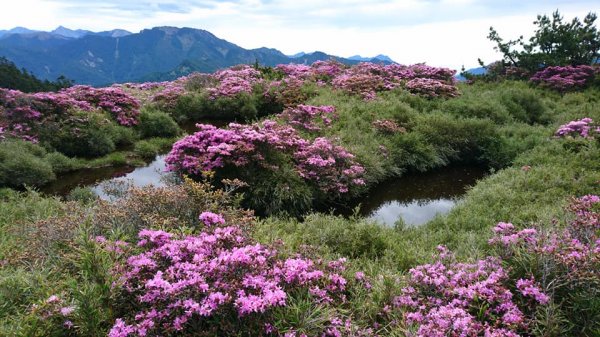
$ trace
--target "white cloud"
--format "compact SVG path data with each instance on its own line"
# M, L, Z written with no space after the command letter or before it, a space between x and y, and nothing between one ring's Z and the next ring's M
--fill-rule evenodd
M285 53L319 50L340 56L385 54L402 63L427 62L431 64L455 68L476 66L478 56L488 62L499 58L486 38L490 24L494 26L504 38L513 38L533 31L532 22L538 13L550 13L557 8L568 18L575 16L583 17L588 11L599 11L598 4L591 0L572 1L558 0L520 1L516 0L496 1L474 0L384 0L378 1L356 0L232 0L228 1L208 0L92 0L88 1L70 0L19 0L4 5L0 14L1 30L23 25L33 29L50 30L59 25L96 31L121 28L136 32L142 29L157 26L184 26L205 29L222 38L246 48L268 47L280 49Z

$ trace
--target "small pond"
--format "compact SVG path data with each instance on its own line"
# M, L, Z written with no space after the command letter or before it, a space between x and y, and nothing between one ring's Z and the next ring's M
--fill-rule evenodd
M124 166L87 169L78 170L64 175L59 176L57 180L39 189L46 194L64 196L68 195L71 190L79 186L86 186L92 188L93 191L103 199L109 198L104 189L112 184L121 182L129 184L139 187L148 185L163 186L162 177L168 173L164 173L166 166L165 160L166 154L156 156L154 160L142 167Z
M488 173L485 169L471 166L454 166L440 169L432 172L408 174L400 178L387 181L376 186L365 196L356 202L353 206L360 206L359 214L389 226L393 226L400 217L407 226L414 226L423 224L431 220L438 214L442 215L448 213L465 193L469 187L474 185L478 179L485 177ZM343 213L349 214L351 212L347 211Z
M359 214L389 226L393 226L400 217L407 226L414 226L424 224L439 214L447 214L469 187L473 185L487 173L484 169L473 167L447 167L433 172L408 174L400 178L387 181L374 187L368 194L345 209L338 212L347 215L352 214L351 210L360 204ZM136 167L127 166L80 170L62 176L56 181L42 188L42 192L55 195L68 195L69 191L78 186L88 186L103 199L109 198L104 189L116 182L123 182L132 184L139 187L151 184L158 186L164 185L163 178L166 165L164 160L166 155L159 155L145 167Z

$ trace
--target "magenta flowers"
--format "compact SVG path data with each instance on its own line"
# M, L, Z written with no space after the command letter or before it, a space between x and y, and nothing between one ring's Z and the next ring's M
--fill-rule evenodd
M198 235L179 237L163 231L145 230L139 232L141 253L127 258L120 281L139 309L132 319L117 319L108 336L114 337L160 335L176 331L193 331L204 326L209 329L226 333L229 320L251 316L256 322L265 321L273 308L284 306L291 293L302 291L310 295L314 303L326 303L341 295L345 288L346 280L335 272L341 268L338 262L329 266L298 256L285 259L279 257L276 249L255 243L238 226L226 224L220 214L205 212L199 215L207 227ZM222 329L215 329L215 325L222 325Z
M580 136L585 138L594 139L595 135L600 133L600 126L594 124L593 120L590 118L582 118L582 119L568 122L570 123L561 125L555 133L555 137Z
M583 88L594 79L596 71L594 67L587 65L579 65L577 66L554 66L548 67L534 74L530 79L530 81L551 89L562 92Z
M292 127L280 125L273 121L267 120L259 124L245 125L231 123L228 129L220 129L210 125L198 125L200 131L186 137L174 144L173 148L166 159L169 170L182 172L186 174L197 175L204 171L218 170L227 166L242 167L253 163L265 169L272 169L272 163L267 163L263 161L267 151L276 151L289 157L301 177L315 184L321 190L328 193L347 193L352 186L364 185L362 178L365 169L356 162L354 156L342 147L334 144L326 138L318 138L311 142L300 137ZM319 114L332 112L332 107L325 107L317 108L304 106L302 111L318 111Z

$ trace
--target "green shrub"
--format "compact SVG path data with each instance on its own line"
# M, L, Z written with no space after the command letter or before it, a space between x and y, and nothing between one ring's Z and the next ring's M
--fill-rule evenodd
M439 113L431 113L433 114L424 115L413 121L413 131L423 134L428 143L432 145L435 149L437 160L446 165L453 162L460 162L490 164L494 166L504 166L506 163L506 159L502 152L503 147L501 143L501 139L496 127L491 121L486 119L466 118L457 118Z
M493 94L487 92L482 95L466 95L453 99L445 101L440 108L442 111L450 113L457 116L466 117L488 118L497 123L506 123L512 120L512 118L506 106L505 106L496 100Z
M170 138L151 138L149 139L139 141L135 144L134 149L135 154L145 159L153 159L157 154L164 153L163 150L170 148L174 140Z
M546 123L550 120L546 113L546 108L538 92L530 88L516 87L518 88L511 87L511 88L500 91L500 102L506 107L508 111L516 120L531 124L538 123Z
M142 158L147 159L151 159L155 157L160 151L160 147L150 141L144 140L136 143L134 148L134 152L139 156Z
M135 128L140 131L142 138L157 137L173 137L179 134L181 130L171 116L164 112L154 109L147 108L142 110L140 117L140 122Z
M35 186L40 186L56 179L53 169L50 163L45 160L46 151L38 145L19 140L6 140L0 142L0 186L21 187L24 185Z
M78 186L71 190L68 195L67 194L66 200L71 201L75 201L87 204L97 199L97 195L94 192L90 187L80 187Z
M115 146L126 146L131 145L139 138L136 133L132 128L114 124L110 124L108 128L107 128L110 135L111 140L114 142Z
M248 170L245 176L240 178L250 186L243 190L247 197L242 206L253 209L259 214L267 214L284 213L295 216L303 214L310 210L317 196L314 195L315 191L301 178L290 164L282 161L277 163L271 162L272 165L277 165L279 168L273 171L259 168L252 170Z
M76 156L81 157L99 157L114 151L116 147L113 137L114 137L113 131L114 123L102 115L89 115L83 114L69 119L60 123L47 123L41 131L40 136L40 140L60 152L70 157Z
M45 157L46 161L48 161L52 167L55 173L60 173L72 171L80 168L80 163L75 158L70 158L59 152L50 152Z
M206 93L189 93L179 98L172 114L175 120L179 122L190 121L194 121L202 119L236 119L242 121L249 121L259 117L259 112L263 115L259 108L260 104L259 97L256 95L245 93L241 93L233 97L220 97L212 100Z

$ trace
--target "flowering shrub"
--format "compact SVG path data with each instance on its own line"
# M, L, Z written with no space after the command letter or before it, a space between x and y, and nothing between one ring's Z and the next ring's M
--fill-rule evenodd
M384 80L380 75L362 74L346 74L335 77L332 83L334 88L343 90L349 93L362 96L366 100L371 100L375 98L376 92L384 90Z
M175 107L178 101L179 97L185 93L185 89L180 82L172 81L174 82L167 82L162 89L154 94L150 97L150 101L157 104L162 110L168 111L172 111Z
M562 228L548 230L529 228L518 230L511 223L499 223L494 229L496 234L489 242L497 248L499 254L508 264L517 268L528 265L528 271L540 282L541 290L533 289L528 281L517 282L517 288L525 295L537 299L541 302L550 300L561 307L562 315L567 316L570 322L578 322L569 327L572 335L585 335L585 331L594 331L599 328L600 308L589 301L600 296L600 211L599 213L600 197L591 194L572 200L568 208L573 218Z
M325 138L317 138L312 143L300 137L292 127L279 125L273 121L267 120L260 124L244 125L231 123L228 129L220 129L210 125L197 124L201 130L175 143L166 160L168 170L194 175L198 175L204 171L217 170L226 166L241 167L253 163L264 169L276 169L272 163L265 162L265 155L270 151L275 151L289 156L301 177L316 184L321 191L328 192L347 193L350 187L365 184L361 177L365 170L354 160L354 156L341 147L334 145ZM331 107L321 108L321 112L330 111ZM314 110L314 107L308 108L303 109Z
M213 76L219 83L214 87L208 88L208 93L211 98L224 97L233 97L240 93L251 93L255 84L262 83L261 75L260 72L249 66L244 65L230 68L216 72Z
M510 291L510 280L508 272L503 268L499 259L491 257L472 263L457 263L445 247L439 246L440 253L436 262L416 267L409 271L408 286L402 289L402 294L394 299L394 306L402 310L405 324L416 327L418 336L516 336L527 327L527 318L518 306L518 300L514 293ZM531 280L518 280L517 284L523 296L534 296L539 304L547 303L547 297L539 291L536 284Z
M313 94L311 91L304 88L305 80L299 77L294 76L291 76L278 80L270 82L264 93L265 98L273 100L286 107L298 105L308 100Z
M387 120L376 120L371 124L379 131L385 133L405 133L406 129L403 127L398 125L395 121L385 119Z
M137 124L139 114L140 102L121 88L116 87L100 88L95 88L81 85L77 85L60 91L80 101L87 102L93 106L98 107L112 114L119 124L125 126L132 126Z
M326 127L331 127L332 120L337 119L337 115L335 113L335 107L331 106L314 106L301 104L291 108L286 109L280 116L287 124L302 128L308 131L317 131L321 130L320 123ZM319 125L316 121L320 121Z
M313 74L317 80L327 80L332 78L340 74L345 67L342 63L334 60L330 60L326 61L315 61L311 66L311 70Z
M414 94L416 94L432 98L435 97L455 97L459 95L457 87L454 85L446 83L437 79L427 78L416 78L407 82L406 85L407 90Z
M551 232L541 232L532 228L528 228L518 231L511 223L499 223L494 229L496 236L490 240L491 244L498 246L502 255L506 258L512 258L517 250L523 250L531 254L536 254L545 259L547 264L552 264L553 273L560 272L554 276L560 275L571 280L579 278L584 279L590 277L596 282L600 284L600 275L597 271L600 266L600 214L595 208L595 204L600 203L600 198L595 195L589 195L573 200L568 209L576 216L563 231ZM547 280L546 288L553 283ZM566 283L555 283L557 287Z
M75 335L74 330L75 326L71 320L74 316L75 307L66 303L64 299L56 295L51 295L50 297L38 304L34 304L31 309L31 314L41 321L37 324L46 325L53 328L54 332L58 335L66 336Z
M594 139L595 135L600 133L600 126L595 126L591 118L584 118L574 121L570 121L569 123L561 125L555 133L555 136L558 137L577 136L578 135L584 138Z
M306 142L299 137L293 128L281 126L272 121L266 120L262 124L244 125L233 123L229 124L230 129L220 129L211 125L197 124L200 131L185 137L174 144L172 149L166 159L168 165L167 170L178 171L188 174L197 175L205 171L209 171L224 167L226 165L243 166L248 164L252 161L259 161L264 158L258 150L258 146L269 147L281 150L292 149Z
M200 216L206 227L200 234L182 237L158 230L141 230L138 243L141 252L128 258L123 268L120 281L126 294L133 300L138 311L132 318L117 319L109 334L110 337L138 336L171 334L175 332L228 335L242 328L253 335L276 334L269 314L275 308L285 306L289 298L295 294L304 293L316 304L324 305L342 297L345 290L346 280L338 274L339 264L322 265L318 262L298 256L286 259L279 257L275 248L253 243L244 231L234 225L225 224L221 215L205 212ZM332 335L323 331L325 336Z
M5 135L30 141L37 142L39 129L46 119L58 119L69 118L72 110L75 109L87 111L91 111L91 106L86 102L80 101L64 93L53 93L49 92L28 94L16 90L0 89L0 125L3 129Z
M366 184L362 178L365 169L354 161L354 155L346 151L343 147L334 145L327 138L319 137L312 143L299 149L294 156L300 176L313 182L317 185L320 190L330 193L348 193L350 186L360 186Z
M530 79L530 81L551 89L563 92L580 89L584 87L594 79L595 75L595 71L592 66L584 65L580 65L576 66L550 66L534 74Z
M301 64L279 64L274 68L289 77L301 79L307 79L314 75L313 70L318 66L313 67Z
M332 82L333 87L347 92L353 94L362 96L366 100L374 99L377 92L385 91L400 87L405 88L411 92L429 97L454 97L458 95L458 89L456 88L454 78L455 71L447 68L440 68L428 66L424 64L417 64L409 66L405 66L396 64L386 65L381 65L370 63L359 63L358 65L348 68L334 78Z

